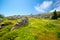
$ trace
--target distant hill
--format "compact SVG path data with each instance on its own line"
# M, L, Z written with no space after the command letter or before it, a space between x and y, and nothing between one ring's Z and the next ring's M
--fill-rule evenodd
M48 13L39 14L31 15L33 14L29 15L22 15L24 16L16 15L5 17L8 19L12 20L19 19L26 16L29 17L40 18L51 18L51 17L53 14L53 12L46 12ZM59 15L60 11L57 11L57 15L58 13Z

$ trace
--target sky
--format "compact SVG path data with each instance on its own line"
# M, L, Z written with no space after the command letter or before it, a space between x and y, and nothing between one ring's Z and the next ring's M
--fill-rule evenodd
M39 14L46 12L51 12L55 10L60 10L60 0L0 0L0 14L2 14L6 16L19 15L27 15L34 14L38 14L41 13Z

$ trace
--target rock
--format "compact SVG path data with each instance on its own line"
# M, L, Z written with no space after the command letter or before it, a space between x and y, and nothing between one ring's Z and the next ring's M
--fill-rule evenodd
M5 26L6 26L4 23L2 24L0 24L0 29L4 27Z
M26 17L22 18L22 23L23 25L27 25L28 23L28 19L29 18Z
M18 28L22 27L26 25L28 25L28 19L29 18L25 17L21 19L23 20L21 22L17 22L13 28L12 27L11 31Z

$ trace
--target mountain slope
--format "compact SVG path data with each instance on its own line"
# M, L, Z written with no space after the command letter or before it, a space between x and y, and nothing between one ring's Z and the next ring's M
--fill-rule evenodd
M17 29L14 31L10 31L12 27L13 27L15 23L12 25L6 26L5 28L1 29L0 30L0 40L59 40L60 38L60 18L59 20L55 20L43 19L29 18L29 25L27 25L18 29ZM17 20L16 19L16 21L17 21ZM7 22L8 22L8 21L7 20ZM13 21L12 20L12 22L13 22Z

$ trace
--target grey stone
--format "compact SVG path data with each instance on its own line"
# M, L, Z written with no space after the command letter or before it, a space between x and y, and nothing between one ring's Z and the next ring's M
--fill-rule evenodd
M23 20L21 22L17 22L13 28L12 27L11 31L18 28L22 27L26 25L28 25L28 19L29 18L25 17L21 19Z

